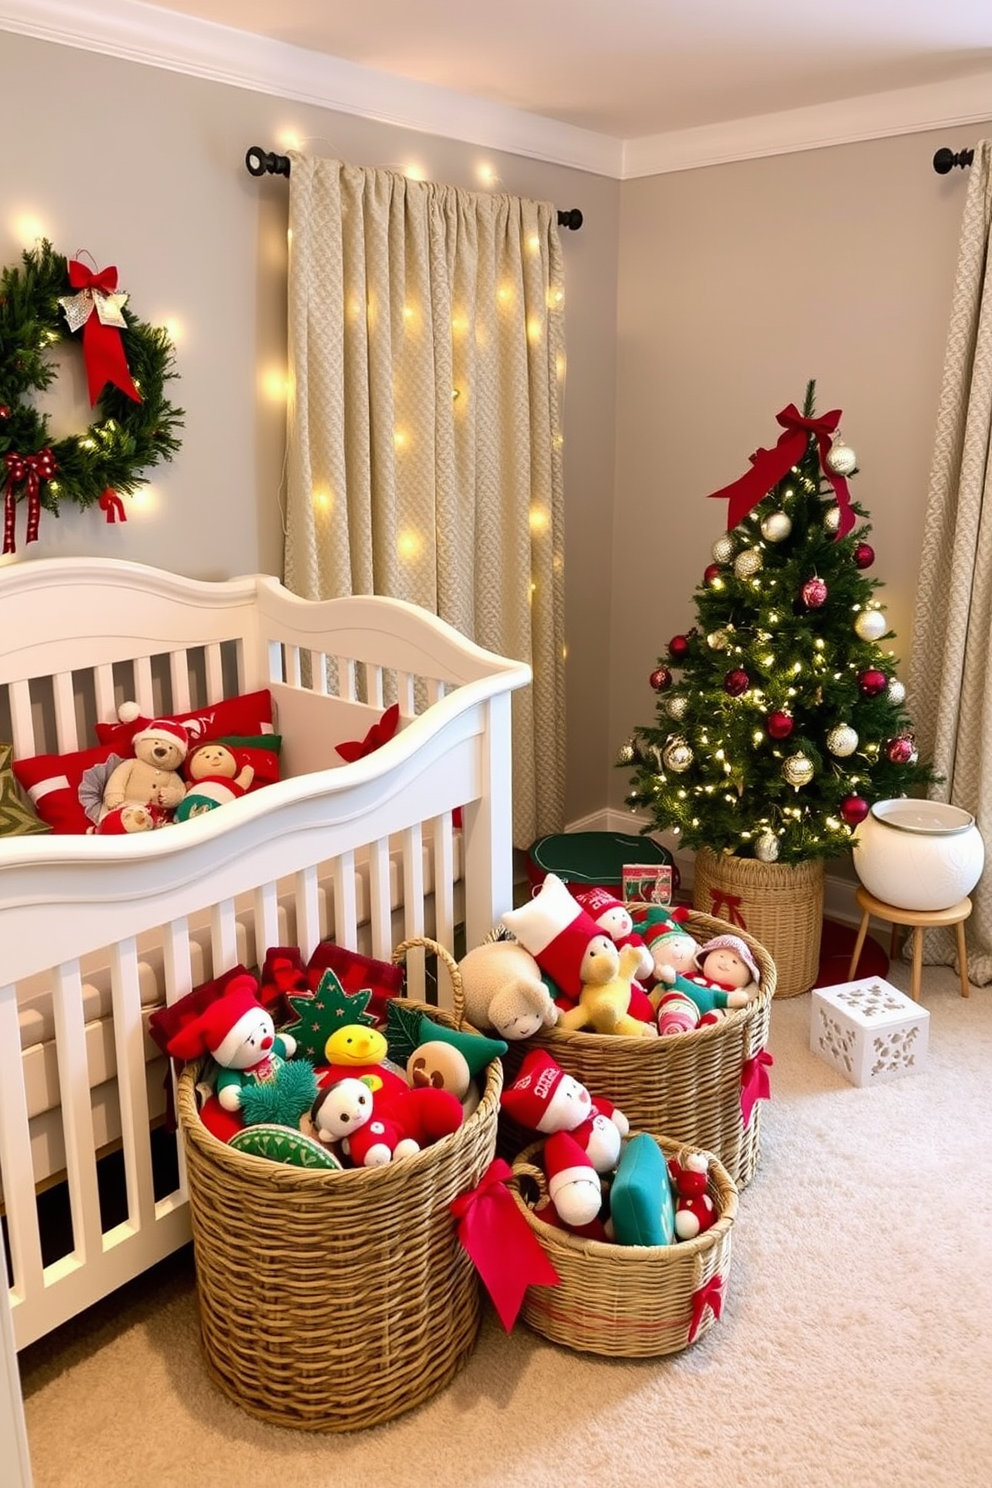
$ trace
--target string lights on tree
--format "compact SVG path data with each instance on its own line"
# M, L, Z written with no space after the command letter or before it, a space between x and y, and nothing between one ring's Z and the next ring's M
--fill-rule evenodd
M909 793L936 778L919 756L892 654L878 644L893 637L876 593L882 583L867 572L874 562L866 511L852 498L847 478L857 473L855 452L839 437L839 410L814 417L814 383L809 382L802 414L792 404L777 416L783 432L772 450L757 450L744 477L712 496L728 500L728 530L717 539L695 595L697 624L672 638L649 679L657 698L655 723L634 729L617 762L633 772L627 804L650 817L651 830L675 830L686 846L785 864L831 857L843 851L874 801Z

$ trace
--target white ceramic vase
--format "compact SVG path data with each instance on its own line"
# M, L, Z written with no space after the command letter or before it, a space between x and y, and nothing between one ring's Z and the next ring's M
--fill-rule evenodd
M899 798L877 802L853 834L853 863L860 881L872 895L890 905L907 910L935 911L950 908L972 892L984 868L984 843L974 818L962 809L946 803Z

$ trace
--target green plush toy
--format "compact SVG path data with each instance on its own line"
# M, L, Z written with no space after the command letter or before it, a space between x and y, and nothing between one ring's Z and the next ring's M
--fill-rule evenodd
M610 1193L610 1213L615 1243L623 1245L653 1246L674 1244L676 1238L674 1200L669 1172L663 1155L655 1139L649 1133L637 1133L625 1142Z

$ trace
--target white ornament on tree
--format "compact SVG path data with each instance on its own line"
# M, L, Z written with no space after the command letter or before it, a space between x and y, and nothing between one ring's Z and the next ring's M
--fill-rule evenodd
M782 768L782 774L787 783L797 788L809 783L814 775L814 767L809 758L800 752L787 758L784 762Z
M719 563L728 563L733 557L736 551L736 545L730 534L724 534L713 543L712 550L713 559Z
M879 640L886 632L888 628L888 623L882 611L875 609L866 609L858 613L854 623L856 634L864 641L873 642Z
M734 572L737 577L743 579L751 577L762 569L763 561L760 549L752 548L740 552L734 562Z
M846 445L839 434L833 442L830 450L826 457L825 464L832 473L844 476L850 475L856 468L856 458L855 451L851 447Z
M670 717L676 720L682 719L685 715L687 708L687 698L681 694L672 694L667 699L665 703L666 710Z
M760 524L760 529L763 537L768 541L778 543L788 537L792 529L792 521L785 512L777 511L769 514L763 518Z
M707 643L710 648L714 650L722 650L726 648L728 643L728 638L725 630L717 630L707 635Z
M764 830L755 841L755 855L758 860L767 863L774 863L779 857L779 838L772 830Z
M677 737L670 742L663 751L663 758L665 767L675 773L682 773L690 767L694 758L692 749L683 738Z
M836 505L832 505L824 514L824 526L825 530L834 533L838 530L840 521L840 508Z
M890 702L896 706L901 706L905 700L906 694L906 690L902 682L898 679L894 677L889 680L887 687L887 695Z
M828 750L834 755L842 758L852 755L857 748L859 740L857 732L850 726L846 724L841 724L832 729L828 734L826 739Z

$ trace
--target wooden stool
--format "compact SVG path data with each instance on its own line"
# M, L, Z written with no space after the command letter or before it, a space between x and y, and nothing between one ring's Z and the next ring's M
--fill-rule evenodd
M894 958L897 950L898 927L913 926L914 932L911 995L914 1001L919 1001L922 960L922 939L924 929L955 926L960 969L961 995L966 998L970 996L970 987L968 982L964 924L972 909L972 900L966 897L954 906L938 911L906 910L886 903L878 899L861 885L856 890L856 898L863 914L849 970L848 980L855 980L857 965L867 933L872 914L891 923L890 957Z

